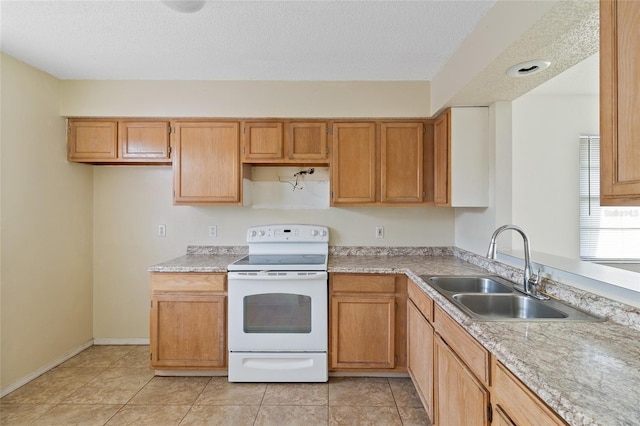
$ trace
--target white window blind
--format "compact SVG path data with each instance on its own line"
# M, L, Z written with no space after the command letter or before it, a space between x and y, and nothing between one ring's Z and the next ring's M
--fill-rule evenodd
M621 261L634 263L640 261L640 207L601 207L599 198L600 190L600 136L581 136L579 149L580 197L580 257L585 260L614 262Z

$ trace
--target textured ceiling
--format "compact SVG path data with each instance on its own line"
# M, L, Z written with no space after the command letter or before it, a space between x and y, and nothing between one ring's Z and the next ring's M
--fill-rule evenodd
M169 9L159 1L2 1L0 5L2 51L61 79L234 80L431 80L492 6L495 0L365 1L210 1L198 13L182 14Z
M599 2L592 0L567 0L559 2L544 16L470 82L447 105L486 105L492 102L513 100L597 53L599 49ZM514 65L532 59L548 60L552 63L545 71L526 77L511 77L506 75L506 70ZM593 89L585 85L582 79L571 80L566 78L551 88L546 88L546 94L551 94L552 88L556 93L593 94Z

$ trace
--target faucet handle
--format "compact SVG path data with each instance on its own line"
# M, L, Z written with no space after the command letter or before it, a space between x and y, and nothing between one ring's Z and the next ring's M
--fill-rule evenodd
M542 278L541 272L541 268L538 268L537 272L530 280L531 283L537 286L537 285L541 284Z
M542 281L541 268L538 268L537 274L533 276L529 279L529 283L531 287L530 291L528 294L533 297L540 300L547 300L550 298L542 294L538 291L538 287Z

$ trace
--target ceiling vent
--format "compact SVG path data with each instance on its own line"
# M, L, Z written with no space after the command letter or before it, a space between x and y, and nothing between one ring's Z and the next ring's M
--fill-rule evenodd
M507 71L507 75L514 77L520 77L533 75L538 73L548 68L551 63L550 61L540 60L532 60L517 64L511 67Z

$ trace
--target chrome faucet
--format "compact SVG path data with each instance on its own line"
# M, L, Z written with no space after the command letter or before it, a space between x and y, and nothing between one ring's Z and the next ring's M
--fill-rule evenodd
M517 232L522 236L524 244L524 271L523 286L514 286L515 289L534 298L544 300L548 299L548 297L540 293L537 288L541 281L541 274L539 269L537 274L533 275L530 259L530 249L529 240L523 229L514 225L503 225L495 230L491 238L487 254L487 258L492 259L496 259L496 254L497 250L496 245L496 238L504 231L509 230L513 230Z

